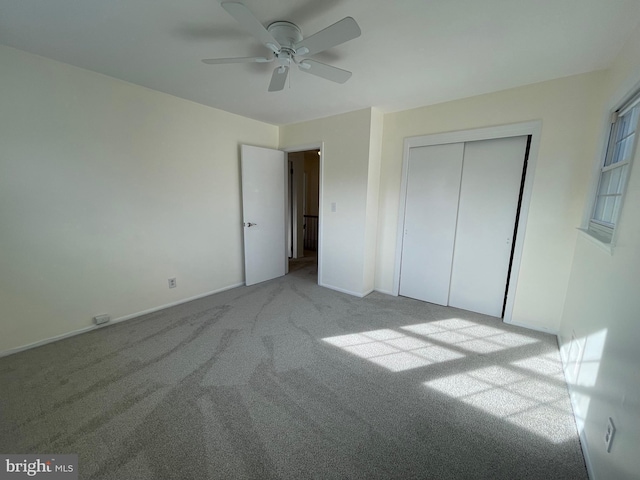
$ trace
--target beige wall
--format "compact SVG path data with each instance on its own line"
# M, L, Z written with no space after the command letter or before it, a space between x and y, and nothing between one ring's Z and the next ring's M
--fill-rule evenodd
M92 325L92 316L106 312L115 319L243 282L242 239L240 203L239 143L278 147L278 128L5 47L0 47L0 306L0 352ZM168 289L167 278L177 277L177 289Z
M640 149L637 148L617 232L617 242L611 255L581 235L577 240L560 332L560 339L564 355L571 367L570 385L575 411L588 455L594 479L637 479L640 471L640 458L637 453L640 442L640 320ZM608 73L604 101L600 103L598 114L602 124L597 136L602 146L605 137L606 123L610 111L633 89L640 87L640 28L638 28ZM603 438L609 416L613 418L617 429L610 454L605 452ZM596 167L601 161L601 148L597 148L588 160ZM582 352L582 359L575 355L576 349L571 350L571 338L574 333ZM586 201L582 205L588 212L591 202ZM572 364L575 358L579 361L576 370Z
M367 197L367 203L365 215L364 271L363 273L364 291L369 292L375 290L375 275L377 259L377 237L379 206L379 196L381 163L383 132L384 116L380 110L373 108L371 116L371 127L369 139L369 155Z
M323 141L323 147L320 219L321 250L319 259L320 283L327 287L360 296L368 293L367 284L373 284L373 279L364 281L367 226L367 204L369 188L370 158L370 143L372 127L372 108L346 114L280 127L280 148L315 145ZM332 202L336 204L336 212L331 211Z
M542 120L542 130L521 264L512 318L513 322L548 331L557 331L559 327L576 237L575 227L580 220L599 123L597 108L605 76L604 72L595 72L437 105L384 115L384 124L378 229L376 289L386 292L393 291L395 253L403 153L403 141L407 137L509 124L533 120Z
M512 320L536 328L559 332L566 358L573 333L585 352L571 389L595 479L632 478L640 469L637 446L640 442L640 348L638 277L640 270L640 158L636 158L621 219L617 244L612 256L575 233L587 206L592 173L599 157L608 112L640 79L640 27L609 71L580 75L443 104L383 115L374 108L278 128L11 49L0 46L0 315L0 352L90 326L93 315L108 312L114 320L243 282L238 145L242 143L280 148L324 143L321 219L323 232L322 281L327 286L360 295L374 288L392 292L404 137L539 120L543 126ZM603 452L602 439L608 416L614 417L618 430L611 454ZM167 278L176 276L179 288L168 290Z

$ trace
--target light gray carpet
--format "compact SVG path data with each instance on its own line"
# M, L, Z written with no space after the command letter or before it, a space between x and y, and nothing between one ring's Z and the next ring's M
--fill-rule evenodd
M316 286L315 265L304 261L294 264L290 275L255 286L240 288L0 359L0 453L79 453L81 478L90 479L272 479L340 478L457 479L583 479L587 477L554 337L501 324L499 320L473 313L375 293L362 300Z

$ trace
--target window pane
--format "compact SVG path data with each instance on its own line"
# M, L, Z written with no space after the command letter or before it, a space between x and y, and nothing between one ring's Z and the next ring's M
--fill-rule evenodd
M626 136L633 132L637 129L638 119L639 114L640 110L639 106L637 106L623 116L628 120L625 131L622 135L622 137Z
M614 221L617 221L620 208L622 200L622 196L618 196L614 197L610 197L615 199L614 202L614 206L611 223L614 223Z
M622 192L624 173L626 169L626 165L613 168L602 173L597 195L618 194Z
M605 160L605 166L622 161L629 160L632 152L634 139L634 132L636 131L640 114L640 105L638 105L624 115L619 117L613 129L612 139L614 143Z
M630 160L632 152L635 135L636 134L632 134L626 138L615 145L614 150L612 161L609 163L618 163L618 162Z
M609 193L609 186L611 179L612 171L614 170L609 170L607 171L602 173L598 190L598 195L604 195L608 193ZM613 169L616 170L620 170L618 169Z
M604 197L604 209L601 220L608 223L613 223L613 215L614 211L615 203L617 197Z
M617 141L627 136L635 131L637 125L639 108L637 106L632 109L619 118L620 126L618 130Z
M626 138L624 141L624 153L622 157L621 161L627 161L631 160L632 151L634 145L635 133Z
M618 119L619 124L616 137L616 142L618 142L623 138L627 136L630 132L631 126L630 112L622 116Z
M606 193L610 194L614 194L621 193L623 181L622 183L623 172L626 166L615 168L606 173L611 173L608 189Z
M614 164L612 163L617 163L623 159L625 151L626 141L621 141L623 142L617 142L614 147L614 150L610 164Z
M597 198L595 211L593 217L594 220L613 225L616 215L621 203L621 196L608 196Z
M605 156L604 166L610 165L613 157L613 151L615 147L615 143L616 125L612 124L610 129L607 150Z
M597 197L596 204L596 205L593 218L596 220L603 221L603 216L605 200L608 197Z

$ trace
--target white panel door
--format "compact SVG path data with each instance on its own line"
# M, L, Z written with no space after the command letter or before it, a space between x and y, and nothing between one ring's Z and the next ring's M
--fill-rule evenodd
M241 164L244 235L245 281L247 286L281 276L285 275L287 258L286 225L286 163L284 151L242 145Z
M463 158L464 143L413 148L409 151L408 174L399 291L400 295L447 306L455 232L460 181Z
M455 245L451 276L449 305L497 317L502 315L518 203L527 141L525 136L470 142L466 142L465 147Z

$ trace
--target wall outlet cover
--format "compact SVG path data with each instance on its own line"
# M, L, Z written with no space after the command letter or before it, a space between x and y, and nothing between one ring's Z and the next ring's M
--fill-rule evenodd
M611 450L612 443L616 430L613 421L611 417L609 417L605 435L604 440L606 448L608 454Z
M104 315L98 315L94 317L94 321L96 325L98 325L106 323L110 321L110 316L106 314L102 314Z

